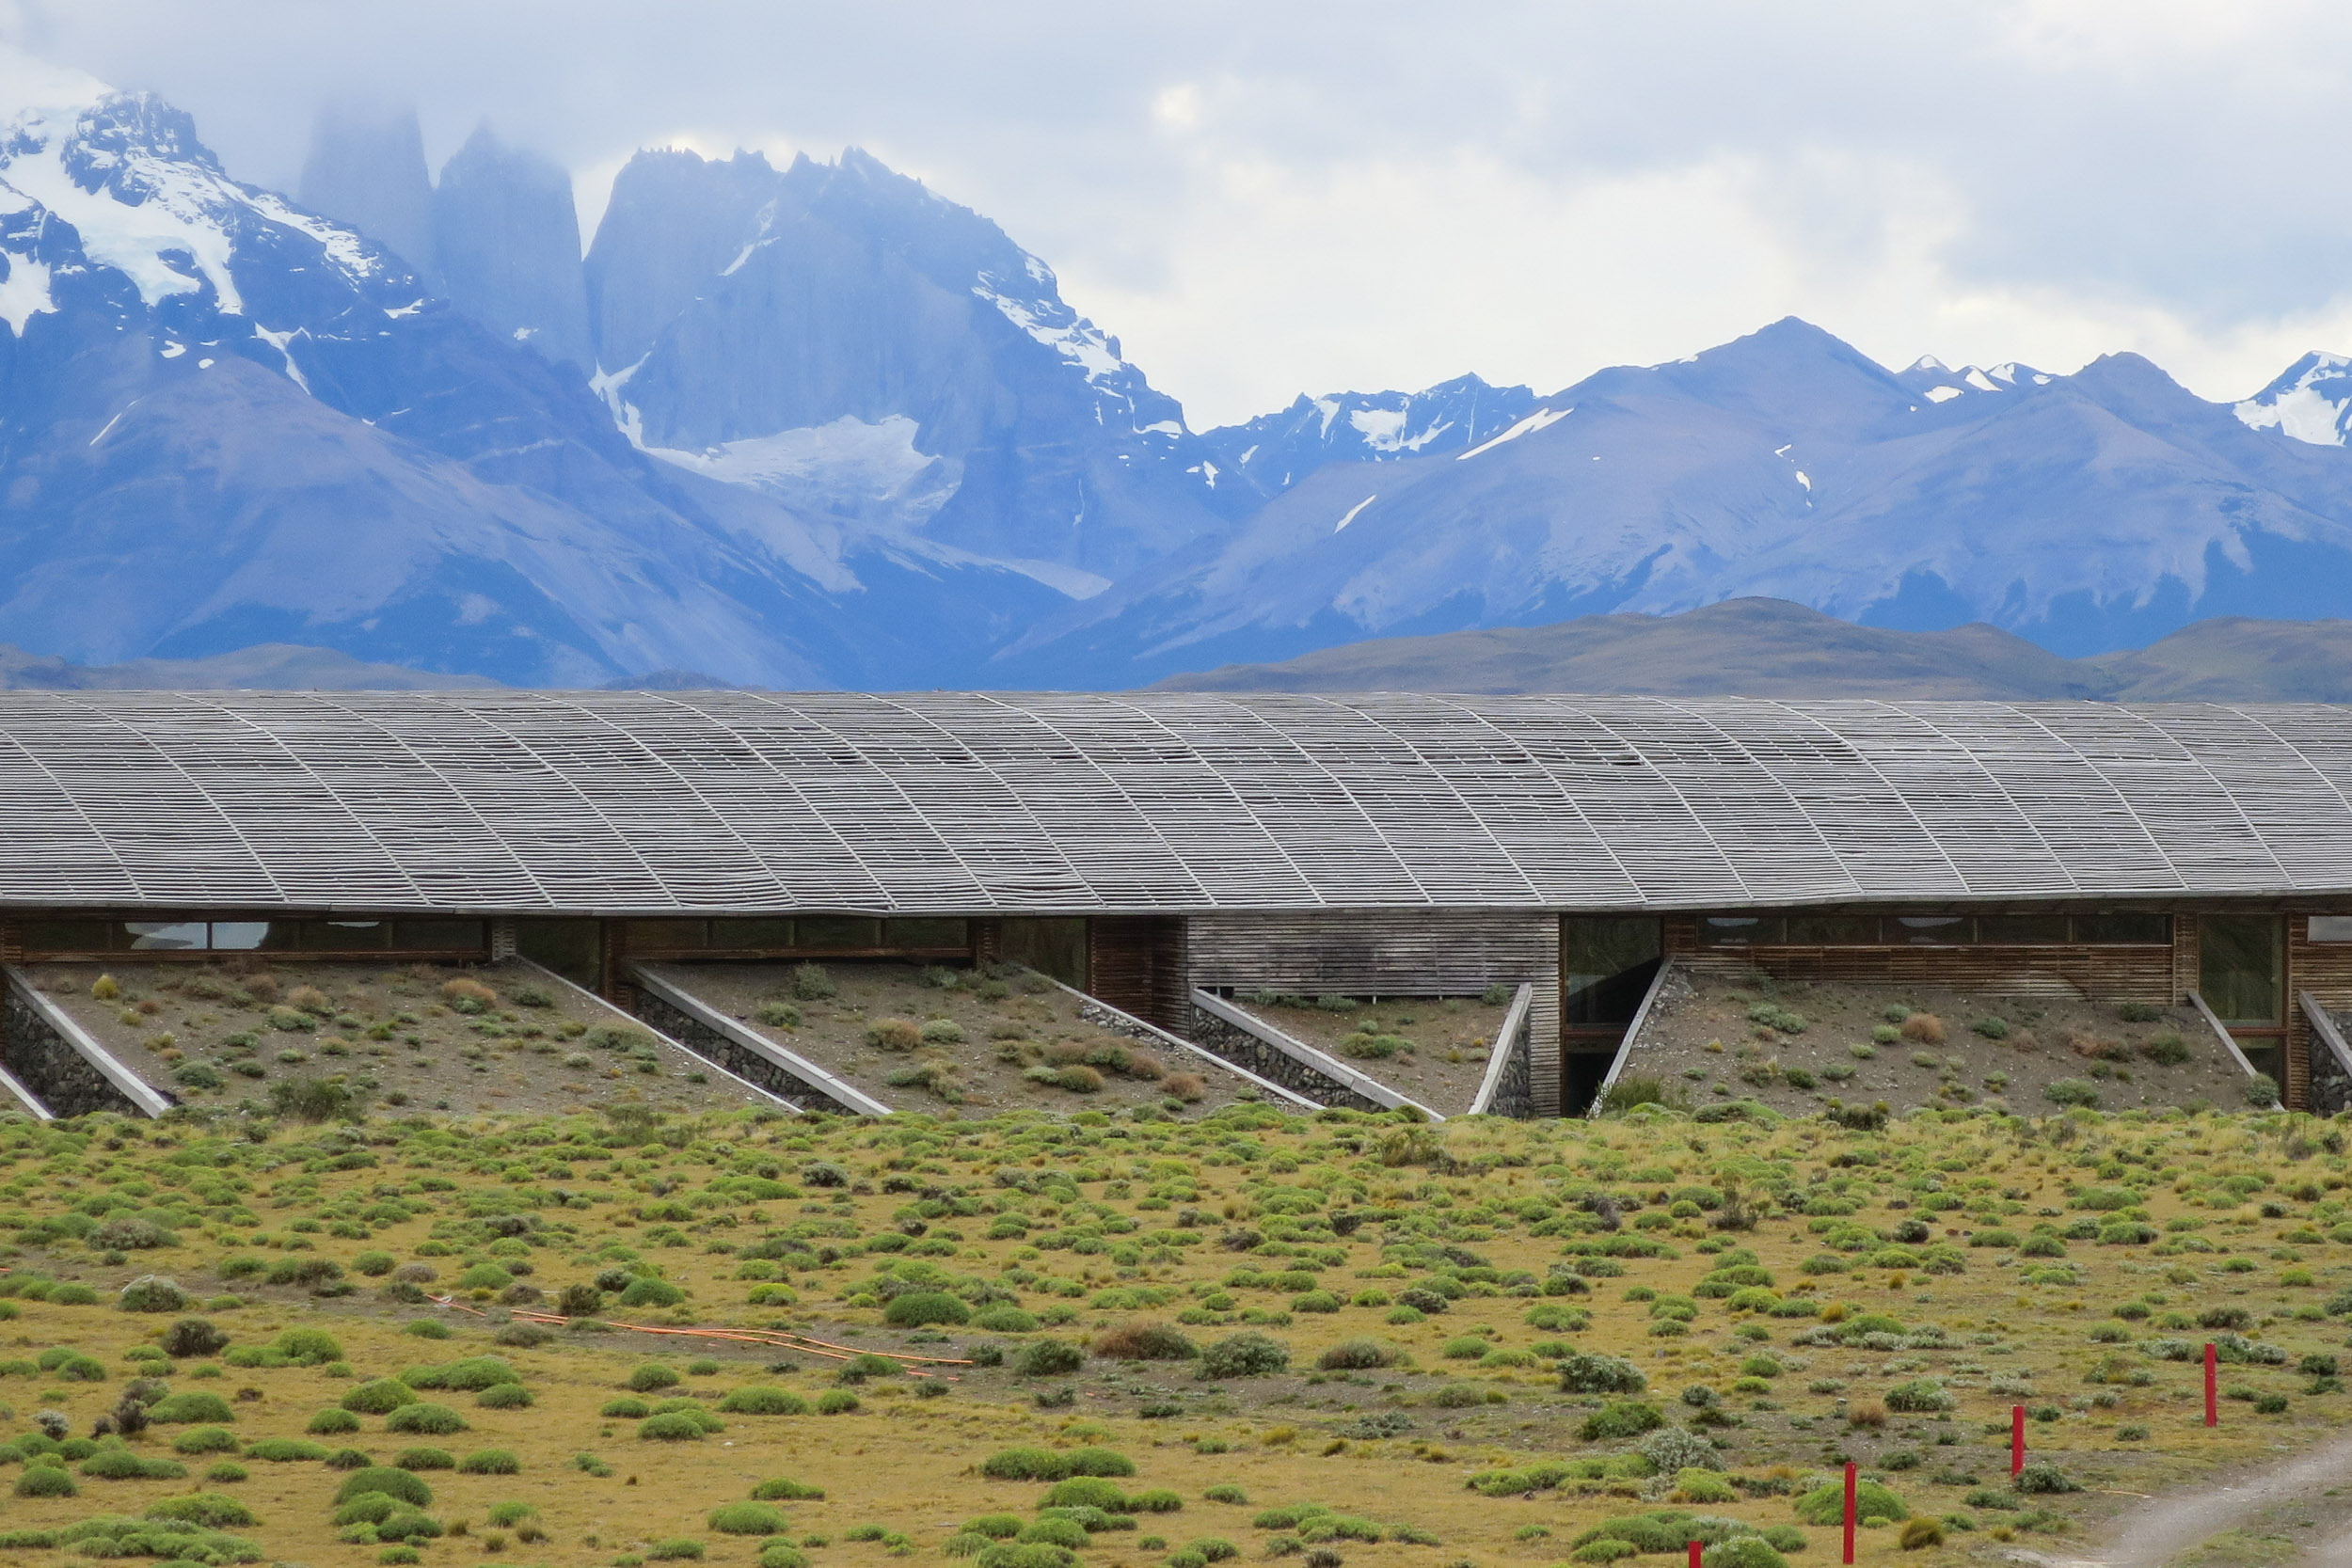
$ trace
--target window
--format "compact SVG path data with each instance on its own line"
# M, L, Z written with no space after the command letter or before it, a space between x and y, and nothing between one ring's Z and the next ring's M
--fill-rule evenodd
M2309 918L2307 928L2307 940L2314 943L2352 942L2352 916L2341 915L2315 915Z
M968 923L961 919L934 918L901 918L883 922L884 942L888 947L918 949L967 948L970 942Z
M1777 945L1784 942L1786 923L1782 916L1741 916L1711 915L1701 918L1699 935L1702 945L1725 946Z
M2001 945L2055 945L2067 943L2070 936L2069 920L2064 914L1989 914L1977 917L1977 941L1980 943Z
M2103 911L2095 914L2077 915L2074 919L2074 939L2077 942L2094 944L2169 944L2171 941L2171 921L2169 915L2134 911Z
M27 921L21 928L22 940L27 951L33 953L63 953L103 952L119 944L114 942L115 928L110 922L92 920Z
M794 945L791 920L777 918L723 918L709 921L709 946L721 949L742 950L787 949Z
M394 923L391 947L403 951L487 951L485 926L482 921L411 919Z
M1886 925L1886 935L1891 943L1915 945L1952 945L1968 942L1972 935L1972 922L1966 916L1933 914L1907 914L1891 917Z
M1662 950L1661 923L1656 918L1571 917L1562 921L1562 987L1564 1025L1571 1031L1629 1024L1658 970Z
M800 945L810 950L855 951L877 949L881 944L881 923L875 919L851 917L806 917L795 921L797 940Z
M1793 945L1850 946L1878 944L1882 939L1880 919L1874 915L1833 914L1792 914L1786 919L1786 941Z
M124 923L123 930L128 939L128 948L137 951L203 950L210 945L208 926L201 922L161 923L155 922Z
M2281 922L2276 915L2208 915L2200 922L2200 994L2224 1023L2259 1028L2283 1022L2283 976Z

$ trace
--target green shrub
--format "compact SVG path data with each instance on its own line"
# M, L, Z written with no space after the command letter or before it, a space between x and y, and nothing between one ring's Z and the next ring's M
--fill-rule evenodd
M143 1511L146 1518L192 1524L214 1529L250 1527L258 1522L251 1510L238 1499L216 1493L196 1493L156 1500Z
M2064 1078L2053 1081L2044 1086L2043 1096L2054 1103L2064 1106L2096 1109L2101 1103L2101 1095L2097 1085L2085 1079Z
M1792 1505L1803 1522L1817 1526L1843 1524L1844 1492L1842 1481L1824 1485L1795 1498ZM1911 1517L1909 1508L1896 1492L1878 1482L1863 1480L1856 1483L1856 1517L1881 1517L1897 1523Z
M456 1410L436 1403L420 1402L399 1407L386 1420L386 1431L421 1435L445 1435L468 1430L468 1423Z
M1742 1534L1715 1544L1705 1548L1701 1557L1702 1568L1788 1568L1787 1560L1759 1535Z
M330 1451L319 1444L294 1438L269 1438L247 1444L243 1457L271 1463L313 1463L325 1460Z
M475 1402L480 1407L493 1409L507 1409L529 1408L535 1404L535 1397L526 1388L517 1384L499 1384L485 1389L477 1395Z
M231 1432L217 1426L196 1427L178 1435L172 1442L173 1450L183 1454L196 1455L216 1452L234 1452L241 1449L242 1441Z
M71 1474L63 1468L46 1465L35 1465L27 1467L17 1481L14 1490L17 1497L29 1498L74 1497L78 1495L78 1486Z
M1396 1361L1397 1352L1392 1348L1372 1338L1359 1337L1343 1340L1329 1347L1318 1357L1317 1365L1320 1370L1370 1370L1391 1366Z
M599 1415L605 1418L618 1419L641 1419L652 1414L652 1407L643 1400L624 1395L609 1401L600 1408Z
M1085 1353L1077 1346L1057 1339L1041 1339L1025 1346L1013 1363L1014 1373L1024 1377L1060 1376L1077 1372L1084 1366Z
M790 1529L790 1521L781 1511L758 1500L727 1504L711 1512L707 1520L707 1527L718 1533L745 1536L774 1536Z
M893 1326L914 1327L942 1323L961 1326L969 1322L972 1313L966 1304L951 1294L934 1291L917 1291L897 1297L889 1302L883 1312L884 1323Z
M1288 1348L1263 1334L1244 1332L1211 1344L1203 1351L1198 1375L1202 1381L1270 1375L1286 1370L1289 1361Z
M2042 1461L2035 1461L2026 1465L2013 1480L2012 1485L2018 1493L2032 1495L2060 1494L2078 1491L2082 1488L2056 1465Z
M993 1333L1032 1333L1040 1326L1038 1318L1017 1307L997 1306L979 1312L973 1321L973 1326Z
M380 1494L396 1501L408 1504L420 1509L430 1507L434 1495L427 1484L409 1472L388 1466L371 1466L351 1472L337 1490L334 1500L342 1505L369 1493Z
M388 1415L399 1408L418 1402L418 1396L405 1382L385 1378L362 1383L348 1390L339 1402L344 1410L365 1415Z
M626 1381L625 1386L635 1392L653 1392L676 1386L681 1380L679 1374L669 1367L657 1363L645 1363L634 1369Z
M235 1417L229 1403L218 1395L206 1391L185 1391L169 1395L147 1408L150 1421L157 1424L231 1423Z
M816 1412L820 1415L834 1415L852 1413L862 1407L859 1399L846 1388L833 1388L820 1394L815 1403Z
M666 1307L677 1306L685 1300L685 1293L680 1288L666 1281L641 1275L632 1281L622 1291L618 1299L619 1306L632 1307Z
M269 1349L287 1359L288 1364L317 1367L343 1359L343 1353L338 1341L325 1330L308 1326L285 1329L271 1341Z
M1089 1507L1113 1513L1121 1511L1127 1501L1121 1489L1108 1480L1088 1476L1075 1476L1056 1483L1045 1495L1039 1507Z
M770 1416L798 1416L809 1413L809 1402L798 1395L773 1386L747 1386L731 1390L720 1402L718 1408L722 1413Z
M808 1485L787 1478L775 1478L761 1482L753 1488L750 1495L754 1500L764 1501L797 1500L823 1500L825 1494L824 1489Z
M1638 1436L1661 1425L1664 1418L1655 1406L1637 1401L1613 1401L1587 1416L1578 1430L1578 1436L1583 1441L1616 1440Z
M810 1568L810 1558L799 1548L784 1541L771 1541L763 1546L756 1560L756 1568Z
M1581 1353L1563 1358L1559 1370L1560 1387L1563 1392L1595 1394L1637 1394L1646 1390L1646 1376L1629 1361L1603 1354Z
M645 1550L645 1558L655 1560L700 1560L706 1553L702 1543L691 1538L673 1537L658 1542Z
M517 1456L510 1450L500 1449L485 1449L469 1453L457 1465L460 1473L474 1475L512 1475L519 1473L521 1466Z
M306 1425L306 1432L314 1435L342 1434L360 1430L362 1422L349 1410L339 1407L329 1407L314 1414Z
M673 1412L650 1417L641 1422L637 1430L640 1440L673 1442L701 1440L705 1434L704 1423L686 1412Z
M124 1448L103 1448L82 1462L79 1472L86 1477L108 1480L139 1480L183 1479L187 1473L186 1467L175 1461L161 1458L146 1459Z

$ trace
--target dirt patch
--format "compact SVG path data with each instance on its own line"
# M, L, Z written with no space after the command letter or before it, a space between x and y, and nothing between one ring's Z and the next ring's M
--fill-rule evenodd
M623 1100L680 1113L771 1104L699 1059L527 967L293 963L244 958L215 963L43 964L28 967L34 985L142 1079L194 1105L270 1104L273 1086L341 1081L368 1105L397 1112L551 1114Z
M879 961L852 961L818 966L783 963L662 964L647 968L755 1032L850 1082L893 1108L933 1113L954 1106L977 1115L1025 1108L1066 1112L1154 1104L1181 1114L1204 1114L1232 1102L1254 1086L1201 1057L1128 1037L1084 1018L1080 999L1034 974L1009 967L1002 974Z
M1277 998L1262 992L1236 997L1239 1006L1295 1037L1338 1058L1442 1116L1468 1113L1482 1081L1493 1042L1508 1011L1508 999L1493 1004L1479 998Z
M2190 1009L2123 1008L2077 997L1985 997L1947 990L1776 982L1759 974L1722 974L1678 970L1670 977L1620 1078L1651 1078L1695 1108L1732 1099L1755 1100L1787 1114L1817 1114L1832 1098L1850 1105L1884 1101L1892 1110L1992 1102L2032 1116L2077 1103L2111 1110L2169 1106L2245 1109L2249 1079Z

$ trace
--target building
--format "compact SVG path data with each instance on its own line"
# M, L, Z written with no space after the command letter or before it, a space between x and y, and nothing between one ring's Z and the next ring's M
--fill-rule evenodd
M1665 960L1878 983L2074 988L2096 999L2201 1004L2294 1105L2341 1106L2339 1015L2352 1013L2352 708L1539 697L673 693L15 693L0 699L0 963L215 955L483 960L516 952L629 1005L637 961L801 958L1019 959L1177 1036L1219 1037L1214 1003L1254 991L1452 997L1524 985L1508 1109L1542 1116L1581 1111Z

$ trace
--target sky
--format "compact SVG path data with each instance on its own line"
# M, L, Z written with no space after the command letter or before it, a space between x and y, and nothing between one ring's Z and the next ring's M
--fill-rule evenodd
M1403 5L1385 0L1187 0L1182 4L792 0L0 0L0 39L187 108L233 174L291 189L315 110L326 101L415 102L437 162L483 120L570 166L587 223L632 150L660 145L824 157L855 144L991 217L1060 273L1064 292L1204 428L1287 404L1298 392L1422 386L1467 372L1550 391L1605 365L1673 359L1795 313L1890 364L2023 361L2063 372L2106 352L2141 352L2207 398L2245 397L2309 348L2352 350L2352 218L2339 124L2352 74L2352 7L2291 0L1664 1Z

